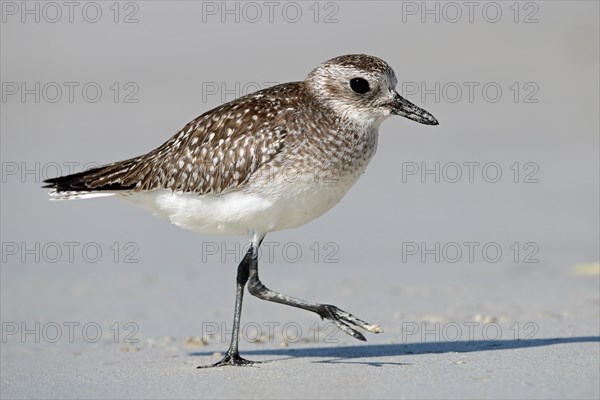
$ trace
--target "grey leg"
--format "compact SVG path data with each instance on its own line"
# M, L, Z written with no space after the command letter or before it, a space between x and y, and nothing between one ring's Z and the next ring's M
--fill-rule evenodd
M249 272L252 265L257 265L258 259L258 248L261 244L253 242L250 247L244 258L238 266L235 305L232 336L230 346L223 359L215 364L204 366L200 366L197 368L207 368L225 366L254 366L258 364L240 357L238 347L241 315L244 290L246 284L248 280Z
M248 289L251 294L261 299L303 309L314 312L324 319L330 320L337 328L355 338L362 341L366 341L366 338L359 332L348 325L349 324L362 328L370 332L379 333L384 331L377 325L372 325L333 305L315 303L296 298L268 289L260 280L258 274L258 263L250 263Z

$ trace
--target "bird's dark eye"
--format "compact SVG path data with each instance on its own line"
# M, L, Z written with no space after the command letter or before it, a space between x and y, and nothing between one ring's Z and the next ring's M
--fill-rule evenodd
M370 89L368 81L362 78L354 78L350 80L350 86L351 88L355 93L362 94L369 92Z

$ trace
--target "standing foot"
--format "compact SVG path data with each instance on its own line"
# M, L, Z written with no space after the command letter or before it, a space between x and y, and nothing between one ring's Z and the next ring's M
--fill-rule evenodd
M247 360L239 356L239 354L233 354L227 353L223 359L216 363L211 365L201 366L196 367L199 369L218 367L229 366L236 366L251 367L258 366L259 362Z

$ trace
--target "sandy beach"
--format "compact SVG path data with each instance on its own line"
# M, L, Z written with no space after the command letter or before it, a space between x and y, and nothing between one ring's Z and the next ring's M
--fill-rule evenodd
M229 2L230 15L220 2L140 1L112 6L108 3L81 4L72 12L57 2L61 14L43 2L26 2L34 14L24 13L21 2L2 2L1 47L1 217L2 221L0 397L4 399L57 398L503 398L600 398L599 133L599 3L582 1L507 2L478 2L471 11L462 3L378 2L278 3L270 15L266 5ZM306 226L267 235L259 261L261 278L268 287L295 297L332 304L384 329L381 334L364 333L368 342L359 342L312 313L245 296L242 318L241 356L263 362L256 368L195 369L219 360L231 339L236 270L247 245L245 237L199 236L115 198L50 202L42 180L138 155L157 147L196 116L240 95L280 82L301 80L319 63L337 55L360 52L380 56L396 69L399 93L436 116L441 124L431 128L397 117L381 125L378 151L363 177L334 209Z

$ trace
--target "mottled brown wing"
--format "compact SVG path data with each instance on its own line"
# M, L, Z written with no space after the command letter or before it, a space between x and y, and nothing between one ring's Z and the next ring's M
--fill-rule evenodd
M205 113L192 121L163 145L143 156L111 164L78 174L47 180L48 186L60 192L83 191L87 192L124 190L131 191L144 191L158 189L170 189L174 191L191 192L200 194L221 193L243 184L257 169L273 160L282 150L287 136L299 134L285 128L295 111L293 98L280 96L295 89L284 87L293 84L287 84L238 99Z

